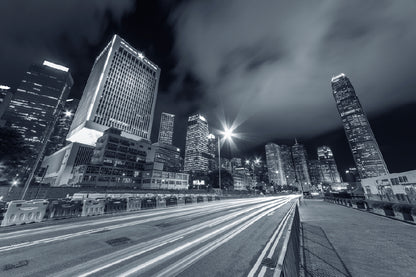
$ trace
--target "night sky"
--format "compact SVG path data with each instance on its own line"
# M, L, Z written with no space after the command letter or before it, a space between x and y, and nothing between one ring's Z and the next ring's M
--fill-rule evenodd
M295 137L307 146L311 156L315 155L314 148L323 144L331 146L340 169L353 165L352 158L331 91L330 78L342 72L349 77L367 114L387 164L391 172L416 169L416 133L415 129L416 109L416 1L359 1L298 1L219 1L166 1L88 0L55 1L51 0L29 1L12 0L0 2L0 31L2 39L0 46L0 84L16 87L29 65L47 59L70 67L75 83L70 96L80 98L95 58L116 32L162 69L152 135L156 139L161 111L176 114L174 143L183 149L185 142L186 118L192 113L199 111L205 114L211 127L221 128L220 122L225 120L235 127L240 136L235 141L227 155L263 154L265 142L293 143Z

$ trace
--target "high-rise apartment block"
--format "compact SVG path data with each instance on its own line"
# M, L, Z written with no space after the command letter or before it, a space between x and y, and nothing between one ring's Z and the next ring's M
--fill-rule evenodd
M188 118L188 124L186 138L185 153L184 172L207 171L208 167L210 155L208 153L208 137L209 133L208 128L208 123L204 116L199 114L195 114Z
M41 65L34 65L30 66L18 88L14 94L8 108L3 117L7 121L6 125L11 127L21 134L26 144L34 153L28 163L27 169L33 167L34 162L39 155L43 155L44 144L49 138L56 120L63 111L63 108L68 95L73 84L73 80L68 68L45 60Z
M350 81L344 74L340 74L340 75L333 77L331 81L333 93L339 114L340 114L348 142L350 146L354 160L361 178L365 178L381 176L389 173L367 118L360 103L360 102Z
M174 123L175 115L163 112L161 115L159 134L158 142L170 145L172 145L172 140L174 128Z
M118 36L114 35L111 41L98 56L95 61L86 85L67 138L69 141L78 142L90 145L94 145L103 132L111 126L122 130L122 136L137 140L143 139L150 140L151 131L160 75L160 69L140 52L135 49Z

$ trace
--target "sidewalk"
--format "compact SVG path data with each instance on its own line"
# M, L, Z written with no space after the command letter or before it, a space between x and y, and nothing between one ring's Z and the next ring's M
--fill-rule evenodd
M371 214L355 210L318 200L303 200L299 208L303 235L303 257L304 261L303 270L304 276L310 277L323 276L351 276L355 277L368 276L387 277L416 276L416 226L408 224Z

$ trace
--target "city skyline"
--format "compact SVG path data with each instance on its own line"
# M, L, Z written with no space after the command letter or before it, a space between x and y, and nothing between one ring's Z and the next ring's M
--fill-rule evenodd
M409 62L414 54L415 31L404 26L411 26L415 19L405 4L398 2L380 5L375 9L368 3L360 7L367 16L362 18L355 13L354 4L317 2L316 6L322 8L312 13L305 13L312 8L310 3L299 5L264 2L260 6L245 2L237 6L237 15L251 9L256 13L242 37L240 26L245 26L241 17L228 17L232 5L225 3L210 3L210 9L203 9L200 2L177 6L156 1L149 3L136 3L130 0L103 4L109 9L110 17L105 17L104 11L96 3L84 3L78 6L69 3L64 10L57 3L48 5L27 3L31 14L21 10L21 17L10 18L7 11L13 8L14 3L2 6L4 26L14 26L5 33L11 32L19 38L20 45L9 39L0 47L9 54L2 57L0 63L8 66L0 68L0 83L15 88L29 64L43 58L68 66L74 74L75 83L70 97L80 99L93 61L115 32L150 58L163 69L152 132L152 141L156 141L160 112L175 113L177 125L173 139L179 148L184 149L185 125L178 122L185 122L190 114L197 112L205 113L212 126L219 128L218 112L214 107L224 108L227 120L232 121L236 118L233 105L241 104L240 100L248 101L249 105L243 106L247 118L237 118L242 132L247 133L246 139L238 143L237 155L264 146L265 142L299 138L308 147L320 135L337 131L341 128L327 82L328 78L341 72L350 76L370 121L383 117L397 116L397 120L380 128L372 127L388 164L397 164L397 170L415 168L415 163L408 165L416 151L409 138L403 143L402 138L394 135L397 128L409 128L416 113L397 113L392 110L416 106L412 85L414 81L409 75L415 67ZM343 140L335 136L330 146L337 155L342 155L348 147ZM194 38L200 28L207 29L200 41L210 40L213 44L209 51L205 47L211 43L197 44ZM303 23L312 21L315 16L320 19L310 26L316 33L303 36ZM383 14L389 14L390 10L397 12L391 15L394 21L388 28L378 28L384 21ZM213 11L207 22L202 22L191 14L199 14L206 10ZM58 25L30 19L44 17L46 11ZM311 45L310 53L296 41L306 37ZM34 34L42 30L49 30L44 37L25 36L27 30ZM252 84L239 87L229 87L232 84L251 80ZM20 49L30 41L31 49L17 52L10 49ZM305 57L305 66L301 68L295 57ZM75 24L71 19L74 13L84 25ZM272 131L268 127L272 118L278 118ZM87 11L96 11L98 20L89 17ZM283 16L277 17L266 11L279 10ZM288 26L287 30L258 26ZM350 160L341 167L352 166L352 157L345 157ZM301 82L288 82L291 78L300 77ZM391 134L389 140L382 140L383 134ZM404 39L395 39L398 33L403 34ZM378 41L384 41L376 47L370 47ZM388 57L389 67L382 66ZM201 64L206 65L206 72L200 69ZM265 102L267 94L274 100ZM290 18L298 18L298 23L293 23ZM236 55L227 55L227 51L234 51ZM312 128L321 128L312 132L307 131ZM248 77L238 81L237 76ZM259 85L259 90L253 89L255 84ZM189 61L194 56L196 63ZM241 50L236 46L241 42ZM59 25L62 29L52 28ZM294 134L288 134L289 128ZM265 106L258 110L260 104Z

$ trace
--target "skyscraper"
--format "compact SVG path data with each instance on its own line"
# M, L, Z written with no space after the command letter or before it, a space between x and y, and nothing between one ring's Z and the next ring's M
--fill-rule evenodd
M278 145L273 143L269 143L265 145L266 155L266 160L268 172L269 182L273 182L275 185L286 186L291 186L295 185L296 181L296 177L292 158L291 147L284 145Z
M160 125L158 142L170 145L172 145L172 140L174 127L174 123L175 115L163 112L162 111Z
M76 112L78 104L79 104L79 100L75 99L68 99L65 103L63 110L58 116L58 119L54 127L54 129L49 139L49 142L45 151L45 155L51 155L65 146L70 143L66 141L67 135L72 122L74 117L74 113Z
M388 174L388 170L373 133L370 125L352 85L349 79L343 74L341 74L331 79L333 94L344 128L352 153L356 165L361 178L377 177L378 176Z
M188 124L186 138L185 153L184 170L185 172L206 171L208 170L208 161L210 157L208 153L208 124L207 120L203 116L199 114L195 114L188 118Z
M1 127L5 124L5 120L3 120L1 119L6 110L7 110L11 100L12 96L11 89L9 86L1 85L0 86L0 127Z
M284 177L282 163L279 146L277 144L273 143L269 143L265 145L266 159L267 168L268 170L269 182L275 184L273 185L278 185L283 186L284 182Z
M102 136L103 132L111 126L122 130L122 136L137 140L143 139L150 140L151 131L160 75L160 69L142 54L117 35L114 35L111 41L98 56L95 61L86 85L67 138L69 141L78 142L94 146L98 138Z
M209 154L208 167L209 171L213 171L217 169L218 169L218 163L217 158L218 148L217 139L214 134L209 134L208 137L208 156Z
M331 149L327 146L320 146L317 150L318 159L319 161L322 174L322 182L325 183L337 183L341 182L341 180L339 172Z
M310 180L308 169L307 154L306 150L302 144L299 144L296 140L295 145L292 146L292 154L294 165L299 190L308 191L309 191L309 187L311 183Z
M73 80L68 68L45 60L42 65L32 65L26 73L23 79L15 93L3 118L7 121L7 124L21 134L25 142L34 153L28 163L26 169L30 169L34 165L37 158L43 155L44 149L44 143L48 140L55 122L61 113L68 95L73 84Z

